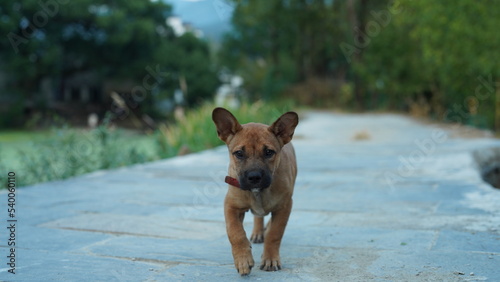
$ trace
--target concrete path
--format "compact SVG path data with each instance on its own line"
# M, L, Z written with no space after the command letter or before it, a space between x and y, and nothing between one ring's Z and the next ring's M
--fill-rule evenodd
M15 275L8 272L8 229L2 228L0 243L0 281L196 281L370 281L500 281L500 190L492 188L480 180L471 151L500 145L500 141L484 138L468 139L452 138L453 132L396 115L349 115L312 112L303 116L294 140L299 162L299 173L294 196L294 206L281 248L283 271L265 272L255 268L249 277L240 278L234 268L229 243L226 237L222 203L227 187L222 181L226 173L228 156L225 147L177 158L109 171L101 171L64 181L47 183L18 189L16 194ZM0 194L0 220L7 227L7 194L4 189ZM254 244L253 251L256 263L260 263L262 245ZM249 234L252 220L247 215L246 227Z

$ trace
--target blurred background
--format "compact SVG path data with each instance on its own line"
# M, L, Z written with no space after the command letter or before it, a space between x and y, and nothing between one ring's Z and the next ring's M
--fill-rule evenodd
M500 1L452 0L433 1L305 0L236 1L224 0L144 0L140 1L108 0L3 0L0 6L0 97L0 170L4 178L8 171L15 171L20 185L67 178L79 174L186 154L219 145L210 116L213 107L224 105L232 109L242 122L255 121L270 122L289 109L316 108L352 112L376 111L403 113L500 132Z

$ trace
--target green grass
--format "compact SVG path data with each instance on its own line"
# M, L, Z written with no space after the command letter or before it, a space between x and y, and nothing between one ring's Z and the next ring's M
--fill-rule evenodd
M0 169L1 173L0 177L4 177L8 171L14 171L17 176L19 187L40 182L62 179L101 169L106 169L148 161L154 160L154 154L152 149L154 142L151 137L143 137L121 130L109 130L105 125L93 130L86 130L70 128L55 129L45 132L41 137L36 133L25 132L13 134L9 133L0 133L0 138L5 141L0 142Z
M195 152L224 144L217 137L216 130L211 118L211 114L216 105L207 103L194 110L188 111L185 116L167 124L161 124L153 134L147 135L141 135L130 131L110 129L106 123L93 130L76 129L66 127L43 131L14 131L0 132L0 180L6 177L8 171L14 171L17 177L18 187L48 181L63 179L102 169L109 169L166 158L178 155L181 150ZM237 109L230 109L241 123L254 122L271 123L283 113L293 109L293 103L283 103L279 106L260 102L244 105Z
M39 131L28 131L16 130L13 130L9 131L0 131L0 143L10 143L14 145L18 142L38 141L47 139L50 135L50 131L49 130Z

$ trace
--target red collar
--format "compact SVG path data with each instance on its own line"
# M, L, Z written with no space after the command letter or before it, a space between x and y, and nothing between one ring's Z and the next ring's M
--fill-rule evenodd
M241 188L239 183L238 180L229 176L226 176L225 179L225 183L226 183L235 187L240 188Z

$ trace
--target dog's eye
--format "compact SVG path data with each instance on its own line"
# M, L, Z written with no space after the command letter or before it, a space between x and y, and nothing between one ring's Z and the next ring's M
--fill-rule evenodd
M241 159L243 159L245 156L244 151L240 150L236 151L233 154L236 158Z
M274 156L276 152L273 150L269 149L265 149L264 151L264 155L266 158L270 158Z

